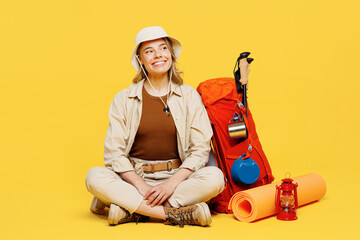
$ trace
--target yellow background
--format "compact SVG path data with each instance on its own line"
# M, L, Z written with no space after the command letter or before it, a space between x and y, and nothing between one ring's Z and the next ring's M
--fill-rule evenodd
M359 170L359 121L360 59L359 4L357 0L329 1L318 0L232 1L170 1L50 0L14 1L0 2L0 158L1 206L0 239L199 239L285 239L354 239L359 236ZM183 229L155 223L139 224L131 223L109 228L106 219L89 213L91 195L87 192L84 182L86 173L91 167L103 165L103 144L108 123L107 114L110 103L116 93L130 84L135 72L130 63L130 57L136 33L145 26L160 25L171 35L179 39L184 44L178 66L184 71L185 83L195 87L202 81L214 77L231 76L234 63L240 52L249 51L255 60L251 65L249 100L261 141L278 182L288 170L294 177L314 171L325 178L328 188L326 196L319 202L300 208L298 212L299 221L283 222L272 217L253 223L242 223L225 214L214 216L212 226L206 228L187 226Z

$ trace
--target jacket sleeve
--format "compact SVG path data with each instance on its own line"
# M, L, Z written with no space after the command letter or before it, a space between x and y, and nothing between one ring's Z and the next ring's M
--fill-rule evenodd
M126 143L127 145L126 136L126 132L125 101L125 96L126 98L125 89L116 95L111 104L109 112L109 124L108 129L106 134L104 150L104 162L106 167L116 172L126 172L124 171L134 170L132 165L127 157L125 153Z
M195 89L192 88L191 95L187 102L188 124L186 134L189 134L188 142L189 146L186 152L186 158L180 168L188 168L195 171L205 166L209 159L210 145L211 138L213 134L209 118L200 96Z

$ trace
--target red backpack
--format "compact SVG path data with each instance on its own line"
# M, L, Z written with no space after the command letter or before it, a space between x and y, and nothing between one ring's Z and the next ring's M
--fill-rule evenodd
M255 124L249 108L245 109L242 103L242 94L238 94L234 78L219 78L208 80L200 83L197 89L201 96L209 117L211 121L214 134L211 142L212 152L214 154L218 167L223 171L225 178L225 188L221 194L211 200L210 205L211 209L223 213L232 213L228 208L228 204L230 199L236 192L259 186L270 183L274 180L269 163L264 153L255 128ZM250 158L256 162L259 168L260 172L256 181L251 184L240 184L232 179L231 174L231 167L238 158L246 153L245 159ZM230 121L233 117L235 112L242 118L245 123L247 131L247 137L242 139L233 139L229 137L229 133L228 126Z

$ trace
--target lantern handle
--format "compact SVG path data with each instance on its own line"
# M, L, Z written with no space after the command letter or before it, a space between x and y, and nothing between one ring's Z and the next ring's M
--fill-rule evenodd
M291 178L291 173L290 172L286 172L285 174L285 178ZM287 177L288 174L289 177Z

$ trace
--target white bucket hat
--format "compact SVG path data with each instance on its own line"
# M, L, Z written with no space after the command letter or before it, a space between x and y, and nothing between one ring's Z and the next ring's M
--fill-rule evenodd
M131 62L134 67L138 72L140 68L140 66L135 56L138 48L141 43L144 42L161 38L165 38L165 37L169 38L172 43L172 45L176 59L176 61L179 57L181 52L181 43L175 38L167 35L167 34L164 29L158 26L155 26L151 27L147 27L140 30L136 36L135 41L135 46L133 50L131 58Z

